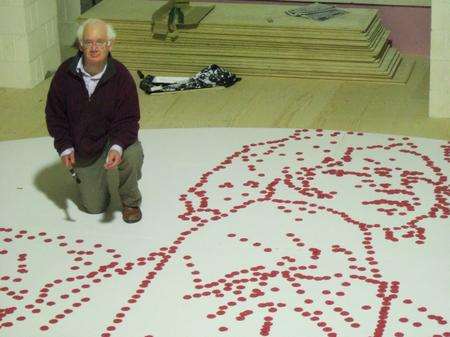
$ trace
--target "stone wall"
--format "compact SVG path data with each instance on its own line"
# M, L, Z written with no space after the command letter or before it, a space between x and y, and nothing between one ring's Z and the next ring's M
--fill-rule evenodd
M432 0L432 21L430 65L430 104L429 113L430 117L443 117L450 118L450 5L449 0Z
M76 20L81 13L80 0L57 0L58 14L58 26L60 34L59 38L60 42L62 48L72 45L75 40L77 27L78 27Z
M60 63L60 56L57 11L56 0L0 0L0 87L30 88L44 79L48 71L54 71Z

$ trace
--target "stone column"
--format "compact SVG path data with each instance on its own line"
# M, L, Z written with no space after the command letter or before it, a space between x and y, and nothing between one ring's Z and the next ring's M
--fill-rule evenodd
M0 0L0 87L30 88L43 80L48 72L56 70L61 60L59 46L56 0Z
M431 46L430 63L430 93L429 116L434 117L450 118L450 4L449 0L432 0Z

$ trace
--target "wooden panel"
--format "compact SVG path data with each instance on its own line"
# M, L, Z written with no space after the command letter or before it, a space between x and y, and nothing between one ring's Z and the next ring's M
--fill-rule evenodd
M216 5L216 8L202 21L200 27L207 26L215 26L220 28L221 26L273 28L280 29L286 28L314 30L316 29L325 30L327 29L334 30L362 31L373 19L376 14L376 10L370 9L360 9L351 11L348 14L336 17L331 20L318 22L311 20L303 20L285 14L285 11L297 7L296 5L262 5L241 3L239 4L231 4L221 3ZM166 3L163 1L154 1L150 2L143 0L103 0L103 1L83 14L81 18L101 18L107 20L114 20L140 22L138 21L148 22L156 10ZM199 5L203 6L212 5L212 3L200 3Z
M385 80L398 83L405 83L409 75L408 71L398 72L407 76L394 76L401 62L401 55L388 44L389 32L382 26L375 9L352 8L344 15L322 22L289 16L286 13L293 5L241 4L218 3L213 11L202 22L198 28L190 30L179 30L164 41L152 39L150 32L151 28L150 18L160 11L164 2L160 1L131 0L126 2L119 0L104 0L100 5L83 14L82 18L97 17L107 20L113 24L117 31L118 37L113 54L123 61L126 66L134 70L138 69L158 75L165 72L187 75L194 73L211 64L218 64L241 76L245 75L312 78L328 78L376 81ZM412 70L410 64L406 69Z
M378 5L403 6L414 7L431 7L431 0L320 0L321 3L348 4L355 4ZM311 2L318 2L314 0L273 0L273 2L291 2L289 3L296 2L304 3ZM259 2L259 0L247 0L247 2Z

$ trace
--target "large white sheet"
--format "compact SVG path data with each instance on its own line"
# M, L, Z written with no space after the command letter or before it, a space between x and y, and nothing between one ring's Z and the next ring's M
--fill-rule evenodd
M143 194L143 221L132 225L122 223L116 196L106 215L87 215L76 208L76 184L58 161L49 137L0 143L0 205L0 336L105 337L156 337L271 336L275 337L450 336L450 259L449 186L450 144L442 141L395 136L314 130L260 129L181 129L177 130L144 130L140 135L145 154L144 175L140 183Z

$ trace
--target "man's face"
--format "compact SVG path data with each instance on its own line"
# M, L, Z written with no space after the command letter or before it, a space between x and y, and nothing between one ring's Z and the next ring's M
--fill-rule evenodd
M82 43L80 49L84 54L84 60L86 65L96 65L100 64L105 63L109 53L112 48L112 41L108 41L107 32L107 28L105 24L92 24L86 26L84 31Z

